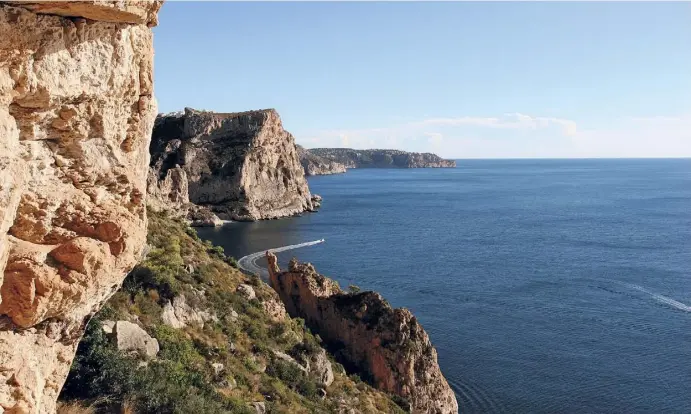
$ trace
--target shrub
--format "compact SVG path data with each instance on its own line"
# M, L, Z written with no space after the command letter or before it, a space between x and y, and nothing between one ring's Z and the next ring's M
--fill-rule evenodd
M120 353L107 339L98 320L94 319L88 326L60 398L66 400L98 398L111 404L122 404L127 400L135 406L138 413L187 413L191 412L220 413L228 412L223 398L209 384L208 378L201 372L187 366L182 362L195 363L195 354L178 335L161 328L157 333L164 346L159 357L179 360L161 359L149 362L146 366L140 367L137 359Z
M232 267L238 269L239 267L237 260L233 257L226 256L225 262L231 266Z
M200 239L196 231L191 227L186 227L184 232L194 240L196 241L200 241Z
M160 325L155 328L154 335L159 342L160 349L159 357L180 363L186 367L190 368L204 366L204 359L196 350L192 341L181 331L165 325Z
M359 286L355 285L349 285L348 288L350 293L357 293L361 291L361 288Z
M307 377L303 371L294 363L275 358L267 368L266 374L280 379L292 389L309 398L316 396L317 390L317 385Z

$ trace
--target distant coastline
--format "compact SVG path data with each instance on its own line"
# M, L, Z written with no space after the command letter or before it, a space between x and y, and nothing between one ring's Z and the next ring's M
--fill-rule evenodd
M298 150L301 163L305 171L305 175L323 175L341 173L345 173L347 169L358 168L456 168L455 160L444 159L433 153L420 153L389 149L372 149L362 150L347 148L321 148L305 149L299 146Z

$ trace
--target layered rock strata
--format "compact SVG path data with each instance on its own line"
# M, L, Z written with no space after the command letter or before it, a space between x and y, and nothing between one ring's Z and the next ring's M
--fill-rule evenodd
M455 168L457 163L453 160L447 160L431 153L420 153L380 149L361 150L345 148L316 148L307 150L308 153L319 158L338 163L342 165L346 168Z
M271 285L284 303L287 311L291 316L303 318L308 326L320 336L346 366L356 370L378 388L398 396L407 401L413 413L458 413L458 405L453 392L442 374L437 361L437 353L424 329L407 309L394 309L378 294L373 292L343 293L335 282L317 273L311 264L300 264L292 260L287 271L282 272L278 266L276 256L267 251Z
M283 129L279 114L272 109L235 113L213 113L186 108L184 112L158 116L155 125L150 150L152 155L151 166L154 179L149 181L150 194L161 193L167 198L166 191L161 189L166 181L173 181L184 173L187 180L187 197L190 202L208 209L223 219L240 220L252 220L278 218L313 210L311 196L297 153L294 137Z
M148 147L156 111L152 74L153 55L151 26L156 25L156 14L162 2L87 1L79 2L1 2L0 8L0 271L0 413L54 413L55 401L67 375L78 341L89 318L120 285L123 278L139 259L146 236L146 175L149 162Z

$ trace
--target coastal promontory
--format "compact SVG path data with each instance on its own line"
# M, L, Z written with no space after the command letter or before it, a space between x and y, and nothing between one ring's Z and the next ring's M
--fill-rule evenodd
M233 113L216 113L185 108L184 112L162 115L156 119L151 142L151 175L149 181L149 193L170 200L188 201L199 207L207 209L222 219L249 221L285 217L313 210L315 206L306 181L293 136L284 130L278 113L272 109Z
M352 168L456 168L456 161L444 159L435 154L429 153L405 152L407 151L385 149L370 149L364 150L345 148L314 148L305 150L309 156L315 156L323 160L338 163L349 169Z
M336 282L318 273L312 265L291 260L287 270L281 272L274 254L268 251L266 255L269 267L270 283L283 302L288 313L293 317L303 318L307 326L320 336L335 354L336 358L348 368L358 373L379 389L397 396L402 400L401 404L416 414L450 414L458 412L458 404L454 394L443 375L437 361L437 353L425 331L408 309L395 309L376 292L343 292Z

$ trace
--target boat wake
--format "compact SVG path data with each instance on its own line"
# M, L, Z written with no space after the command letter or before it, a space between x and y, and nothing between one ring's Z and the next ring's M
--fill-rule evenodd
M687 312L691 312L691 306L685 304L668 297L652 292L638 285L628 283L620 282L625 286L632 289L639 291L648 295L657 301L673 308Z
M257 264L257 260L264 256L267 251L275 253L301 248L323 243L324 239L319 240L269 249L264 250L244 256L238 260L238 266L243 270L251 274L256 274L265 279L268 279L268 271Z

